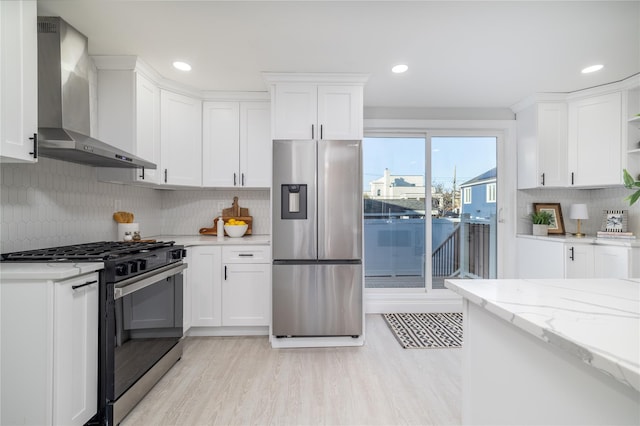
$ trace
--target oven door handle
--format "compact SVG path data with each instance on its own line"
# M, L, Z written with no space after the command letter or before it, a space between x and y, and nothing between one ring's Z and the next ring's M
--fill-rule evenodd
M180 263L178 264L173 264L163 268L161 268L151 271L143 276L134 277L116 284L114 290L114 299L118 299L141 289L157 283L159 281L178 274L187 268L187 264Z

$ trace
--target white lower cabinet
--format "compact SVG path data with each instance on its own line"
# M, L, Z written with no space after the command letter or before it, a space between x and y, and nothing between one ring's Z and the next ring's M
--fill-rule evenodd
M565 255L565 278L593 278L594 274L594 247L592 244L574 243L564 243Z
M271 288L270 283L270 257L269 248L264 246L236 246L236 247L223 247L224 276L223 277L222 292L223 308L222 306L223 326L268 326L270 322Z
M188 276L192 299L191 310L191 327L206 326L222 326L221 308L222 310L221 289L221 258L222 248L219 246L195 246L188 248L189 267L190 271Z
M70 279L58 281L46 280L13 281L0 283L2 345L1 350L0 424L47 425L83 425L97 413L98 337L98 273L92 273Z
M189 273L188 277L191 290L191 328L206 327L268 326L270 322L271 292L271 265L270 250L269 246L249 245L231 245L227 246L195 246L188 249Z
M520 235L517 240L518 278L540 278L640 278L640 248L603 243L599 241L595 244L592 239L581 241L569 240L551 237L547 238L534 238Z
M621 246L595 246L594 251L595 257L593 266L594 268L594 276L597 278L640 278L640 248L633 248Z

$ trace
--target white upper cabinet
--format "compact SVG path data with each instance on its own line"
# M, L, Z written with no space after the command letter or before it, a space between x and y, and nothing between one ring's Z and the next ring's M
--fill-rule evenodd
M609 93L569 102L569 136L568 140L569 158L569 185L586 187L602 185L617 185L622 184L623 153L622 132L622 92Z
M169 185L201 187L202 183L202 109L200 100L165 90L161 90L161 130L160 134L161 142L161 182Z
M241 102L240 107L240 164L241 186L255 188L259 187L266 188L271 187L271 165L272 151L270 102Z
M518 182L518 189L545 187L563 187L567 185L567 105L563 102L537 102L517 113Z
M11 65L2 67L0 74L0 162L28 162L33 163L37 161L37 153L35 146L37 139L37 39L37 6L35 0L14 1L0 1L0 63Z
M250 187L254 188L270 186L271 164L271 148L269 103L265 101L252 101L232 102L212 101L203 103L203 187Z
M640 129L633 116L640 107L640 77L634 76L623 81L595 88L564 94L539 94L514 106L517 118L518 188L567 187L594 188L623 185L622 170L626 168L634 175L640 171Z
M138 69L139 65L135 57L99 56L93 58L98 70L98 138L112 145L157 165L159 169L130 169L98 168L98 178L103 181L148 184L159 184L161 175L160 168L160 90L154 82L148 78Z
M312 84L277 84L273 93L274 116L273 121L274 126L273 133L273 139L312 139L316 138L317 122L317 86Z
M363 135L363 86L346 86L320 85L318 88L318 117L317 121L319 128L319 135L314 136L317 139L334 140L347 140L362 139Z
M273 123L272 135L274 139L293 139L302 140L306 139L327 140L357 140L363 138L363 86L367 79L367 75L323 74L289 74L265 73L264 77L271 86Z

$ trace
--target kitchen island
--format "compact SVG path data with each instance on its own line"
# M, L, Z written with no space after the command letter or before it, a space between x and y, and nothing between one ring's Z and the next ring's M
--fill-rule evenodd
M582 279L532 280L446 280L446 286L464 298L463 389L462 414L463 424L537 424L609 424L640 424L640 279Z

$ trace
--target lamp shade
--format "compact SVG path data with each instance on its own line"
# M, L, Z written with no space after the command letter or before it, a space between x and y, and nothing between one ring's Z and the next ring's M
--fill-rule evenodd
M589 218L588 214L587 205L585 204L573 204L570 206L570 210L569 215L570 219L587 219Z

